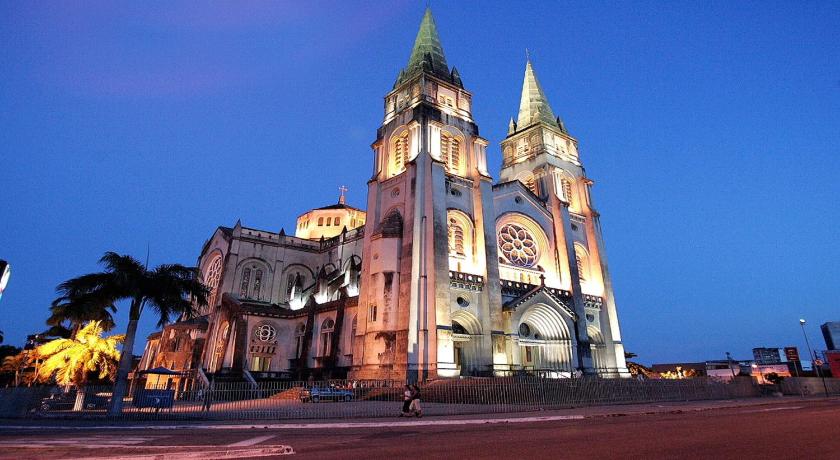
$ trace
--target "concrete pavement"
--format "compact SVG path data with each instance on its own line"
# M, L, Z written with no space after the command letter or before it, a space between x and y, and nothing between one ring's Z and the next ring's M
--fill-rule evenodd
M178 425L67 426L5 425L0 430L0 458L234 458L273 457L294 452L295 457L324 458L384 458L407 457L432 458L557 458L575 455L615 458L676 458L680 457L723 458L837 458L840 454L840 443L836 442L836 428L840 423L840 399L781 398L580 408L546 413L511 414L476 417L451 417L414 420L341 420L307 423L222 423Z

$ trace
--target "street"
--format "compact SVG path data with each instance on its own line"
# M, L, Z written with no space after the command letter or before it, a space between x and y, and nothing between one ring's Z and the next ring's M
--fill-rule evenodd
M783 400L761 400L743 403L681 403L669 405L619 406L486 417L399 419L378 419L339 421L328 426L321 423L293 424L294 428L264 427L269 422L256 422L252 425L203 425L192 427L126 427L107 429L90 427L75 429L35 428L0 428L0 459L47 458L266 458L292 454L297 458L339 459L358 458L566 458L579 456L610 458L810 458L838 458L840 451L837 428L840 423L840 400L807 400L788 398Z

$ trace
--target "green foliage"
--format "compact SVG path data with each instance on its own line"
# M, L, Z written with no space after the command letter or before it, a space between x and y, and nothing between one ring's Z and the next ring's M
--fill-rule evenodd
M43 360L38 371L37 378L42 381L47 381L54 378L59 385L83 385L87 383L91 375L97 375L98 379L113 379L116 374L116 367L120 357L117 347L124 339L124 335L113 335L109 337L101 337L104 330L99 321L92 321L80 329L72 339L57 339L46 343L40 346L35 350L35 354L38 358Z
M774 372L770 372L772 373L769 373L764 376L765 380L766 380L776 385L779 385L784 379L785 378L781 376Z

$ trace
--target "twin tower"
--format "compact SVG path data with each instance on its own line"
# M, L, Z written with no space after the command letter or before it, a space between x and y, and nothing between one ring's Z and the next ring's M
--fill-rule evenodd
M448 65L430 9L426 10L408 63L385 98L384 120L373 145L373 174L368 184L367 208L352 369L353 378L394 378L423 379L464 375L509 375L526 372L555 378L586 374L616 377L628 376L599 221L590 196L592 182L586 175L579 158L578 143L552 111L529 60L526 66L518 117L510 122L507 136L501 143L503 159L499 183L494 183L486 165L487 140L481 138L472 114L472 94L465 89L458 71Z

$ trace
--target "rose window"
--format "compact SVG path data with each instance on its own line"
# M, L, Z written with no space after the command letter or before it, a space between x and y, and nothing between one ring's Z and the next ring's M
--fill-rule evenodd
M510 264L527 268L533 267L537 261L538 248L533 236L530 232L520 225L513 223L507 223L499 230L499 249L503 256Z
M273 340L276 336L276 331L274 327L265 323L264 325L258 326L255 330L255 334L257 338L261 341L268 342Z

